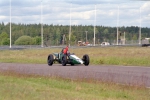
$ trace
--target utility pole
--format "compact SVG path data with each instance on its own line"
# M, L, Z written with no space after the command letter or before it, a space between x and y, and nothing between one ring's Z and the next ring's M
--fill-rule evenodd
M72 3L70 6L70 23L69 36L69 46L70 48L70 44L71 32L71 11Z
M11 47L11 0L10 1L10 49Z
M140 21L139 34L139 44L141 44L141 6L140 8Z
M118 5L118 9L117 20L117 46L118 44L118 36L119 32L118 34L119 28L118 30L119 24L119 7Z
M42 17L43 12L42 1L42 0L41 1L41 47L43 47L43 17L42 19L43 15Z
M125 44L126 39L125 34L125 30L124 32L124 46Z
M87 41L87 32L89 31L85 31L86 33L86 43Z
M96 21L96 4L95 7L95 14L94 27L94 41L93 39L94 43L94 47L95 45L95 33Z
M63 38L63 46L65 44L66 38L64 33Z

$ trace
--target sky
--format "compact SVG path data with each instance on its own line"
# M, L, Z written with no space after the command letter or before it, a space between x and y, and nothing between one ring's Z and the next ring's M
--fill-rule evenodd
M150 27L150 0L120 0L0 0L0 22L4 22L6 24L10 22L10 15L11 17L11 21L12 23L31 24L37 24L41 23L45 24L64 25L98 25L116 27L116 26L120 27L125 26L133 26Z

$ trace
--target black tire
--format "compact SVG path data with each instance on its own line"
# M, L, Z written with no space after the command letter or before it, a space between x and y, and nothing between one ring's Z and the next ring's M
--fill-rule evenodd
M74 66L74 63L71 63L71 66Z
M66 66L67 62L67 55L63 55L62 60L62 66Z
M84 65L87 66L89 65L90 61L89 57L86 53L84 56L83 54L83 59L82 60L84 61Z
M52 66L53 64L54 58L52 54L51 53L48 57L47 62L49 66Z

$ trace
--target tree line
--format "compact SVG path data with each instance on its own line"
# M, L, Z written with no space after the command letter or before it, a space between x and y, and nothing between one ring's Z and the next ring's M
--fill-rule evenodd
M24 24L18 23L20 24L12 23L11 26L11 35L12 45L40 45L41 43L41 24ZM69 25L55 25L51 24L51 25L44 24L43 27L43 39L44 43L46 46L53 45L61 45L64 38L62 37L65 36L65 43L68 43L69 33ZM70 43L72 44L76 44L78 40L79 41L86 41L86 37L87 39L87 41L92 44L93 43L94 31L94 26L92 25L72 25L71 28L71 36ZM96 38L96 43L100 43L104 41L107 42L116 41L117 33L117 29L116 27L102 26L96 26L95 36ZM126 40L138 40L139 36L139 27L137 26L132 26L128 27L122 26L123 27L119 27L119 37L123 36L125 31L126 36ZM3 22L1 23L0 24L0 45L9 45L10 38L10 24L4 24ZM142 35L140 36L143 38L150 37L150 28L146 27L142 27L141 30ZM87 30L87 34L86 36L86 32Z

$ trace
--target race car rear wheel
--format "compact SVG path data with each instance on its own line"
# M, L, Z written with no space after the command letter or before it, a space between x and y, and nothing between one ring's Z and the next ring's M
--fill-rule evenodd
M84 65L87 66L89 65L90 60L88 55L86 53L84 56L83 54L83 59L82 60L84 61Z
M51 53L48 57L47 62L49 66L52 66L53 64L54 58L52 54Z
M63 55L62 60L62 65L65 66L66 66L67 62L67 55Z

